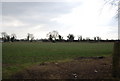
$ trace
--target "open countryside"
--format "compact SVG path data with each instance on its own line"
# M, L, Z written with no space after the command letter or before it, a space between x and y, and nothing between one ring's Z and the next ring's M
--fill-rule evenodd
M44 1L32 2L27 0L26 2L22 1L14 2L8 2L3 1L0 3L0 7L2 11L0 14L1 18L0 29L0 40L2 55L2 77L3 81L22 81L28 80L39 81L48 80L69 81L76 80L74 81L81 80L102 81L120 81L120 36L118 32L119 22L118 20L120 16L118 7L120 2L120 0L57 0L53 0L49 2L45 0Z

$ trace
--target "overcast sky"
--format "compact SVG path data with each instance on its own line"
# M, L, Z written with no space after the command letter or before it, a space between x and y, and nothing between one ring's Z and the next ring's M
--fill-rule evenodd
M77 1L65 0L67 1L57 2L33 2L2 2L2 5L0 2L0 8L2 9L2 13L0 13L0 16L2 16L2 23L0 27L0 32L6 32L9 34L15 33L17 36L17 38L26 38L28 32L34 35L35 37L35 39L39 38L47 38L46 35L48 33L54 30L58 31L60 35L62 35L66 40L66 36L70 33L70 34L74 34L76 39L78 35L82 35L84 39L85 38L88 37L92 38L95 36L99 36L103 39L117 39L118 37L118 25L116 15L117 11L117 7L113 6L112 6L109 4L104 5L104 0L80 0L76 2Z

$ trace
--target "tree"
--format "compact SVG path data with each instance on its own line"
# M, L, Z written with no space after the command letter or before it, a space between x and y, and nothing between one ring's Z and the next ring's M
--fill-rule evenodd
M49 36L49 40L52 41L53 41L53 38L51 34Z
M27 41L28 41L32 42L34 38L33 34L28 33L27 37Z
M53 38L51 34L51 33L50 31L47 35L48 38L49 36L48 40L52 41L52 37Z
M9 36L6 32L2 32L1 34L2 36L2 40L5 42L9 41Z
M67 37L69 41L73 41L74 39L74 35L73 34L69 34Z
M59 41L62 41L63 39L64 38L60 35L57 37L59 37Z
M12 33L14 34L11 34L11 42L14 42L17 37L16 38L16 34Z
M11 36L7 35L7 40L5 41L9 42L10 41L10 37Z
M94 41L96 41L96 37L94 37Z
M5 32L3 32L1 33L2 37L6 37L7 35L7 33Z
M59 35L57 31L52 31L51 34L54 40L56 40L56 39Z
M27 37L27 41L29 41L30 35L28 32Z
M81 41L82 41L82 36L78 36L78 40Z
M98 42L100 39L100 37L97 37Z
M56 31L51 31L53 32L49 32L47 35L47 37L50 37L48 38L50 41L54 41L58 38L56 37L59 37L59 33Z
M91 39L88 37L86 37L86 40L89 41Z

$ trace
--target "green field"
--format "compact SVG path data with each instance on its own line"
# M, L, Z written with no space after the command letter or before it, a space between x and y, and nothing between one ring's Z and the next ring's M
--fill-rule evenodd
M12 74L19 70L21 70L26 67L31 65L44 62L61 61L71 60L71 59L82 56L82 57L97 56L111 56L113 51L113 43L67 43L51 43L33 42L18 42L14 43L3 43L2 46L3 46L2 48L3 54L2 52L3 66L3 78L7 78Z

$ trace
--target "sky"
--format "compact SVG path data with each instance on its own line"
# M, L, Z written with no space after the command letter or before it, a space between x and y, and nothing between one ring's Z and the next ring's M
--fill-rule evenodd
M98 36L102 38L103 39L117 39L118 37L118 21L116 17L117 10L117 6L112 6L109 4L105 4L105 1L103 0L71 0L53 1L41 1L37 2L30 0L32 1L25 1L27 2L22 1L20 2L12 0L8 2L7 0L5 1L7 2L4 1L0 3L0 8L2 11L0 14L1 19L0 20L3 23L0 23L0 33L3 32L5 32L10 35L10 34L14 33L16 34L18 39L25 38L26 38L28 32L34 35L35 39L47 38L46 35L48 33L54 31L52 30L58 31L59 34L63 36L64 39L68 39L67 38L66 36L69 34L74 34L76 40L80 35L84 37L82 38L86 38L88 37L92 39L96 36Z

